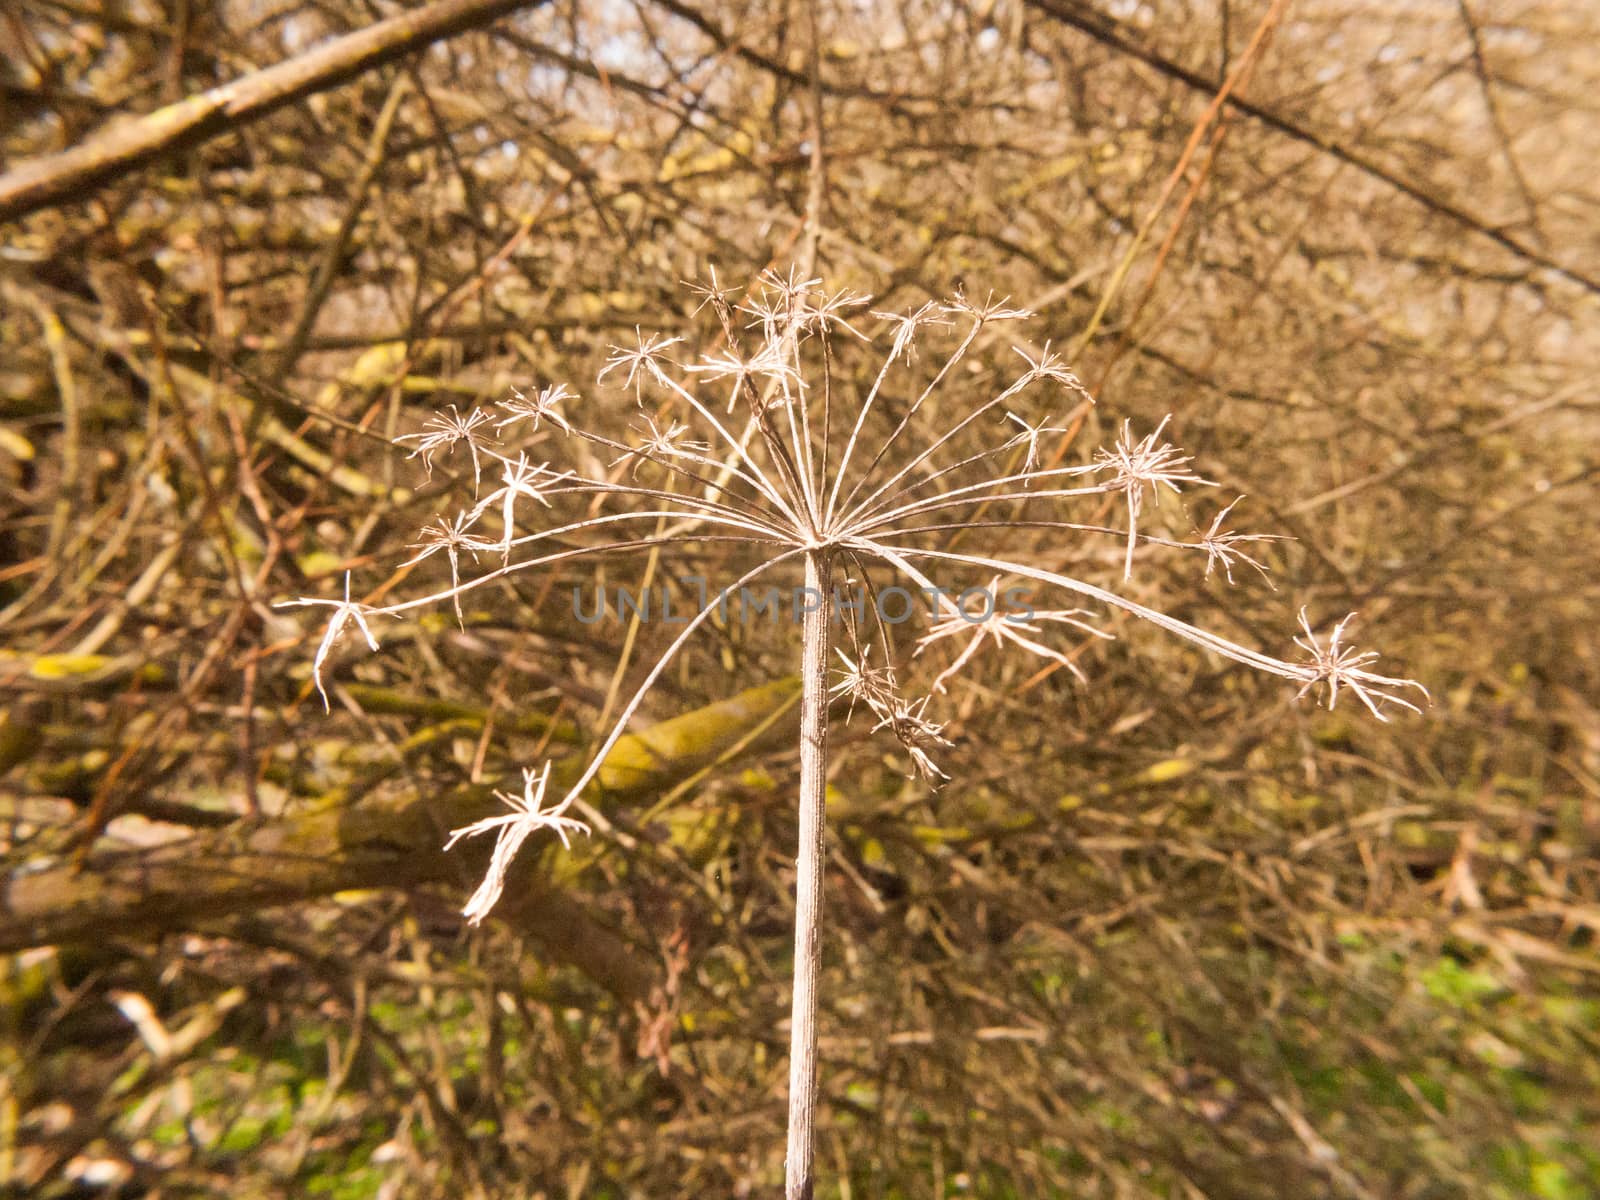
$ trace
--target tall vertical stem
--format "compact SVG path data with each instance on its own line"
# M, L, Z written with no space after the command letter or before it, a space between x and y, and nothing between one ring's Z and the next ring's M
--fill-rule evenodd
M817 1091L817 997L825 843L824 810L827 766L828 670L832 608L831 563L825 551L813 551L806 554L805 580L807 603L803 625L802 703L800 756L799 831L791 1033L786 1200L811 1200L813 1192L814 1120Z

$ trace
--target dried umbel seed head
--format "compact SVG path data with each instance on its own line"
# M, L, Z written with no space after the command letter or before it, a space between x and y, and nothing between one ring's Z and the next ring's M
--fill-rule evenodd
M1090 396L1065 360L1015 346L1024 366L1006 386L977 399L960 391L969 375L958 370L983 333L1031 315L1006 300L965 296L857 316L867 299L792 272L767 272L743 295L712 277L698 292L720 327L722 349L694 361L678 361L685 337L636 328L630 345L613 347L595 382L650 404L633 446L588 428L560 405L574 395L561 383L499 401L496 420L485 409L449 407L400 440L431 469L434 455L465 444L473 464L475 493L483 466L498 465L501 484L464 514L435 520L414 545L413 566L442 552L449 565L450 587L415 599L370 607L345 598L294 601L333 609L311 671L326 704L325 671L339 633L353 624L376 651L370 617L400 618L446 599L460 610L460 595L513 573L553 568L585 557L723 544L754 552L755 563L686 620L619 712L613 728L558 802L545 807L549 770L529 774L511 812L469 826L451 839L493 832L498 840L489 875L467 909L478 920L494 904L511 857L532 832L548 827L564 840L581 825L564 814L595 775L655 682L732 592L803 562L824 576L838 563L874 590L873 575L896 577L898 589L938 597L911 659L949 644L955 650L920 697L903 693L891 622L865 647L858 622L849 623L842 677L829 687L822 653L808 686L863 706L906 747L914 773L933 782L946 776L932 756L950 744L928 707L989 649L1024 651L1087 681L1079 651L1110 636L1089 622L1114 608L1217 655L1300 684L1301 696L1321 685L1330 707L1347 691L1382 721L1393 707L1417 711L1404 693L1421 685L1372 671L1376 655L1343 645L1348 617L1321 640L1302 611L1304 660L1291 661L1236 643L1084 578L1044 569L1005 548L1007 531L1043 530L1120 542L1121 580L1131 579L1138 547L1202 550L1208 578L1218 567L1230 584L1236 564L1267 571L1257 557L1277 536L1224 530L1231 503L1192 541L1172 541L1143 529L1157 498L1212 484L1193 471L1191 456L1165 439L1170 417L1142 435L1126 417L1112 446L1062 465ZM1069 604L970 614L948 600L929 572L951 572L1018 581L1036 595L1062 594ZM592 448L562 467L534 463L504 439L547 424L561 432L560 449ZM1055 509L1120 498L1126 529L1085 523ZM954 549L951 538L982 526L991 552ZM564 494L584 497L584 516L561 521L553 499ZM460 564L497 550L499 565L464 579ZM474 532L490 513L499 519L498 538Z
M1246 543L1291 540L1283 535L1259 534L1244 534L1223 530L1222 525L1234 508L1244 497L1237 497L1220 511L1195 545L1207 554L1205 576L1209 579L1216 567L1221 566L1228 583L1235 584L1231 568L1241 563L1250 567L1272 586L1266 566L1239 548Z
M1120 437L1112 448L1097 451L1097 462L1112 472L1112 484L1125 495L1129 525L1123 580L1131 578L1134 552L1137 542L1137 524L1147 491L1152 493L1163 484L1176 494L1183 484L1215 485L1194 474L1187 465L1192 459L1174 446L1159 439L1169 420L1170 416L1164 418L1153 432L1136 442L1132 438L1129 421L1124 421Z
M333 610L313 660L312 676L317 690L324 703L325 711L330 709L328 696L323 684L322 671L325 662L346 625L353 622L365 638L370 650L377 652L380 646L367 623L366 617L380 611L350 600L350 575L346 571L344 579L344 598L340 600L305 598L284 602L284 606L328 606Z
M841 649L835 652L844 665L840 679L830 688L830 693L837 698L848 698L851 706L848 715L852 715L857 702L864 703L870 711L881 718L890 712L899 699L893 668L889 666L870 666L871 646L867 645L861 652L859 661L853 659Z
M999 648L1011 645L1064 667L1081 682L1087 683L1087 676L1064 651L1038 641L1047 623L1070 626L1094 638L1110 640L1110 635L1086 623L1084 618L1095 615L1084 609L1015 612L1003 611L997 601L1001 594L1001 576L994 576L987 589L985 611L975 616L964 610L940 620L917 642L916 655L942 640L967 638L967 644L947 667L931 683L932 692L944 692L946 682L962 670L986 641Z
M1386 721L1390 718L1381 710L1384 703L1396 705L1416 713L1422 711L1418 705L1398 694L1396 689L1412 688L1428 698L1427 689L1415 681L1381 675L1364 669L1380 657L1375 651L1362 652L1340 645L1345 629L1357 615L1352 612L1334 626L1325 645L1319 642L1302 607L1298 618L1306 636L1294 640L1312 655L1309 668L1315 672L1297 694L1302 697L1318 684L1325 685L1326 705L1331 709L1335 704L1341 685L1353 693L1379 721Z
M570 427L558 407L565 400L577 398L565 384L555 384L541 390L531 397L514 388L512 397L498 403L498 407L508 415L495 423L497 432L508 425L524 421L528 422L530 431L537 432L542 422L548 421L564 432L570 432Z
M447 851L460 840L491 832L496 834L496 844L484 879L462 911L476 925L492 909L503 891L506 873L519 848L530 835L540 829L553 829L564 846L570 849L570 833L590 833L587 823L565 815L575 796L570 794L557 804L548 808L543 805L551 768L547 763L540 772L524 768L524 787L520 797L500 790L494 793L511 809L507 813L482 819L452 832L445 846Z
M478 517L478 511L457 513L453 521L447 523L442 517L422 530L421 540L408 547L419 552L404 565L412 566L437 553L444 552L449 563L453 606L459 622L465 626L460 604L460 556L463 551L476 555L479 551L493 549L492 545L472 536L470 530Z
M488 429L493 417L484 409L473 409L463 416L452 403L448 412L436 412L418 433L399 436L397 442L416 441L416 447L410 457L421 457L425 468L431 478L434 456L441 449L450 454L457 444L465 443L470 453L473 470L475 491L479 481L481 466L479 452L489 434Z
M937 785L950 778L931 757L934 751L951 747L953 743L942 734L946 725L926 719L925 710L931 697L924 696L914 701L896 700L882 716L875 729L889 728L909 754L915 774L923 781Z

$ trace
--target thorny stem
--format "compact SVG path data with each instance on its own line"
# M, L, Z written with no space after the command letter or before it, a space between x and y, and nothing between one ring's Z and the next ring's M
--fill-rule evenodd
M792 1003L786 1193L787 1200L811 1200L813 1189L814 1125L817 1088L817 1034L816 1021L825 843L825 805L832 565L825 551L811 551L805 558L805 594L812 605L804 614L800 759L799 826Z

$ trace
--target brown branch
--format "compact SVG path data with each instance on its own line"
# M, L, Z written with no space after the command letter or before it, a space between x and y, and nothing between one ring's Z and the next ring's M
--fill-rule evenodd
M1296 140L1307 143L1411 198L1430 211L1498 244L1527 262L1532 262L1600 296L1600 279L1557 261L1436 193L1425 185L1402 176L1359 151L1248 99L1235 95L1228 98L1229 106ZM1068 26L1075 28L1107 47L1142 62L1166 76L1207 94L1216 92L1216 82L1121 34L1108 17L1068 0L1027 0L1029 6Z
M655 0L658 6L694 26L724 54L731 54L773 77L798 88L809 88L814 85L810 74L793 68L745 44L742 38L730 34L703 13L681 0ZM914 118L919 114L907 104L938 104L940 97L897 89L892 91L819 79L815 85L826 94L833 97L862 99L885 105L899 115Z
M423 791L398 800L374 800L282 818L247 820L152 849L91 859L81 872L67 861L0 879L0 953L36 946L178 928L187 923L350 890L457 881L477 865L459 852L447 857L441 850L447 831L503 809L487 787L465 787L446 792ZM797 684L792 678L764 685L626 737L608 755L597 782L609 801L652 797L739 747L755 731L760 745L793 740L793 721L770 719L791 707ZM522 876L508 890L509 905L496 918L511 920L561 958L629 1000L648 996L647 976L628 971L598 922L581 918L578 907L555 902L553 888L537 872L537 856L531 856ZM584 765L580 758L560 762L553 773L574 781Z
M53 205L72 201L160 155L194 145L247 124L287 104L344 83L369 70L519 9L542 4L547 0L437 0L432 4L388 19L333 40L299 56L128 121L117 122L78 145L51 156L26 162L0 178L0 223Z
M1528 225L1543 243L1544 237L1540 226L1538 205L1514 150L1513 141L1495 92L1495 83L1486 59L1478 25L1465 0L1457 0L1459 14L1468 36L1475 70L1486 111L1499 144L1502 156L1517 187L1526 210Z

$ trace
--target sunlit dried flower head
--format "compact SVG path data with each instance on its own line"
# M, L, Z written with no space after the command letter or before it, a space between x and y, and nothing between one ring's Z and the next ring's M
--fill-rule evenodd
M552 768L524 771L522 794L496 793L510 809L453 830L446 847L486 832L496 835L488 870L462 911L476 925L499 901L515 854L537 830L552 830L564 845L587 825L566 814L591 785L658 680L730 596L781 571L802 572L810 605L795 605L803 650L796 780L795 971L787 1195L809 1195L820 921L825 862L829 697L861 701L906 750L911 773L935 788L950 776L935 756L954 746L929 706L977 663L982 646L1022 650L1086 682L1079 651L1106 636L1086 620L1112 608L1223 657L1300 684L1300 696L1323 684L1330 708L1345 689L1382 721L1386 703L1417 711L1399 692L1420 685L1371 671L1376 656L1340 644L1348 617L1321 643L1301 612L1308 661L1286 661L1227 639L1088 580L1034 565L1009 537L1022 530L1124 540L1122 582L1131 577L1137 545L1205 549L1208 571L1240 562L1264 570L1239 547L1262 536L1222 531L1226 509L1195 544L1140 532L1145 496L1205 482L1189 468L1190 456L1161 439L1168 419L1137 441L1126 419L1115 445L1083 461L1043 467L1066 456L1088 393L1068 365L1045 348L1036 358L1015 346L1027 367L997 391L973 392L984 371L965 369L982 333L1031 315L1005 299L954 297L891 317L893 344L874 361L845 318L857 296L821 294L819 279L766 272L738 302L714 277L702 292L720 327L720 350L687 366L666 356L684 338L635 329L635 345L614 348L596 378L655 406L635 447L567 418L562 449L578 452L562 475L494 450L505 483L466 518L438 525L422 556L444 548L453 566L450 590L373 609L345 600L304 601L334 608L312 671L327 706L320 673L335 638L352 621L377 649L366 620L439 602L506 577L605 554L680 552L739 564L694 614L671 621L676 628L560 800L546 803ZM931 627L915 644L918 653L949 642L955 653L925 694L909 696L899 685L895 625L878 604L893 591L932 597ZM947 597L970 595L929 574L992 575L990 604L1003 578L1088 605L969 613ZM449 410L413 436L424 460L465 440L473 457L475 492L484 415ZM456 569L472 520L498 505L503 525L500 566L462 583ZM829 687L833 586L838 576L860 581L863 609L844 622L843 679ZM1054 509L1079 501L1102 505L1119 497L1127 510L1127 531L1057 516ZM502 404L503 426L552 419L559 392ZM577 519L559 520L549 497L556 489L585 499ZM986 435L1003 416L1021 430L1002 445ZM866 627L882 636L879 660L860 644ZM545 517L546 527L518 533L516 517ZM876 608L870 626L863 610L869 594ZM1016 412L1043 414L1031 424Z
M576 796L572 792L552 808L543 807L551 766L548 762L541 771L523 769L524 787L521 797L497 789L494 794L510 808L510 812L485 818L452 831L445 845L447 851L460 840L491 832L495 833L496 840L489 867L484 879L462 911L472 924L480 923L498 900L503 890L507 870L523 842L535 831L545 828L554 830L564 846L570 849L570 833L590 833L589 827L584 821L564 815Z
M526 498L546 508L551 507L548 495L562 483L574 477L571 471L555 472L550 470L548 462L535 466L528 462L525 452L519 451L515 459L493 455L502 465L502 485L482 500L473 512L473 520L492 507L499 504L503 530L499 547L506 556L515 542L515 514L517 500Z
M463 551L476 555L480 551L495 548L490 544L468 534L477 517L475 512L460 512L450 523L441 518L421 530L421 540L408 548L420 551L404 564L410 567L441 551L446 555L450 570L453 606L459 622L464 624L460 601L459 557Z
M1421 708L1393 691L1398 688L1415 688L1428 698L1427 688L1415 681L1380 675L1364 669L1380 657L1375 651L1359 652L1340 644L1345 630L1356 614L1350 613L1333 627L1325 646L1319 642L1308 620L1306 609L1302 608L1298 617L1305 636L1295 638L1296 643L1312 656L1309 666L1314 673L1297 695L1302 697L1319 683L1326 685L1326 706L1333 709L1341 686L1348 688L1378 720L1387 722L1388 718L1381 710L1381 705L1388 702L1420 714Z
M752 318L745 328L761 330L764 340L775 341L786 328L791 319L792 312L789 300L781 294L769 291L758 294L753 294L739 305L739 310Z
M795 267L791 266L784 275L771 268L763 271L756 282L767 294L776 298L788 313L797 313L807 306L809 295L823 283L820 277L807 278Z
M468 513L425 530L415 561L442 550L452 563L449 590L377 607L319 599L334 610L312 668L320 692L328 650L351 621L377 649L366 622L373 614L398 617L495 581L596 556L722 545L740 550L746 564L675 631L561 801L543 808L548 773L529 777L513 811L457 833L500 831L490 875L468 906L476 920L493 904L516 846L539 827L565 834L578 826L562 814L589 785L658 680L724 603L721 597L800 566L826 586L841 571L876 598L892 589L934 597L930 622L909 655L879 613L876 653L861 644L865 619L848 622L839 652L844 676L830 687L822 665L809 670L806 688L864 704L906 746L914 772L931 781L945 777L933 754L951 745L928 706L980 661L981 647L1023 651L1084 680L1083 648L1107 637L1089 619L1112 608L1222 657L1310 688L1324 683L1330 706L1344 688L1380 718L1386 701L1416 709L1394 691L1418 685L1370 671L1374 657L1342 647L1343 621L1322 645L1301 616L1310 661L1287 661L1219 636L1087 579L1039 567L1006 543L1019 530L1122 542L1122 580L1130 578L1138 545L1205 550L1207 572L1241 563L1263 571L1243 547L1273 536L1224 531L1225 507L1197 541L1177 542L1142 531L1146 494L1208 482L1190 470L1191 456L1162 440L1167 420L1136 440L1126 419L1113 447L1045 468L1047 440L1058 462L1071 446L1067 413L1091 399L1071 367L1045 347L1035 355L1015 346L1025 365L1003 387L974 396L967 363L981 335L1030 314L995 297L921 301L906 312L879 311L878 348L862 343L845 316L864 301L852 292L824 293L817 279L773 271L742 296L716 279L699 290L720 328L722 350L686 365L666 355L685 338L636 328L633 346L614 347L595 381L658 405L644 420L640 445L628 445L555 411L568 392L559 384L501 403L501 428L549 420L588 449L560 470L490 446L483 413L437 413L414 439L424 460L465 440L477 466L480 451L501 465L503 484ZM1018 580L1042 596L1068 597L1076 607L1030 599L1026 611L963 612L930 572ZM923 695L906 695L901 686L912 660L944 643L954 652ZM1083 522L1058 508L1121 498L1129 518L1126 531ZM500 566L461 580L459 561L489 546L500 551ZM827 662L828 622L807 622L808 662ZM586 498L584 515L558 520L550 500L558 491ZM468 531L490 510L499 513L503 535L488 543ZM1001 445L985 434L1002 418L1018 429ZM954 539L977 530L987 550L958 549ZM741 323L741 312L755 318L754 336ZM544 527L519 527L538 515Z
M1050 351L1050 343L1047 339L1037 361L1019 346L1013 349L1029 366L1027 379L1050 379L1065 386L1089 404L1094 404L1094 398L1076 374L1070 370L1064 359Z
M615 467L631 459L634 463L632 473L635 478L644 462L652 460L658 462L670 458L702 459L710 448L708 443L686 438L690 426L674 420L663 430L654 418L648 416L643 419L645 427L640 431L642 438L640 446L627 451L612 461L611 465Z
M1221 566L1229 584L1235 583L1232 573L1232 566L1242 563L1254 569L1276 591L1266 566L1239 548L1245 543L1293 540L1285 535L1263 534L1244 534L1222 530L1222 525L1232 510L1245 497L1239 496L1220 511L1195 545L1204 550L1207 556L1205 576L1208 580L1217 566Z
M1009 644L1064 667L1081 682L1088 682L1084 673L1066 653L1035 639L1043 634L1045 622L1070 626L1094 638L1111 640L1111 636L1081 619L1095 615L1088 610L1014 611L1002 608L1001 576L996 575L982 594L987 598L984 609L975 614L966 609L937 621L917 643L914 654L919 655L930 646L943 640L967 637L967 643L948 666L931 683L932 692L945 692L945 682L959 673L987 640L1000 649Z
M634 347L611 346L612 353L596 377L599 383L615 370L626 368L623 386L633 388L637 400L642 394L642 385L646 378L665 379L661 364L666 348L684 341L682 337L668 337L654 333L645 336L637 325L635 331L636 343Z
M421 457L426 471L431 478L434 454L443 449L448 456L458 443L466 443L471 456L475 490L479 481L480 471L479 453L492 418L485 409L473 409L463 416L452 403L447 413L439 412L433 414L418 433L401 435L393 439L398 442L416 441L417 445L409 457Z
M703 298L693 311L696 315L709 306L721 312L729 312L732 307L732 299L737 297L740 289L736 287L724 287L720 283L715 266L708 266L708 280L704 282L689 280L682 281L690 292Z
M874 730L889 728L907 752L912 762L915 774L924 781L936 785L951 778L932 758L931 753L936 750L951 748L954 744L942 734L946 725L928 720L924 713L931 697L924 696L912 701L896 698L881 717Z
M313 660L313 682L324 703L325 711L330 711L329 699L322 680L322 669L334 645L347 623L353 622L364 636L370 650L376 652L381 648L367 623L366 616L380 611L350 600L351 579L347 571L344 580L344 599L305 598L284 602L274 607L303 606L326 606L334 609Z
M870 660L872 648L870 644L861 649L859 660L852 659L843 649L836 649L835 653L844 664L841 679L830 688L830 694L837 698L848 697L850 704L847 716L853 715L855 705L858 701L866 704L870 711L881 718L888 714L898 699L898 694L892 667L871 665Z
M570 433L570 426L558 407L564 400L576 398L566 384L558 383L542 389L535 395L529 396L514 388L512 397L499 403L498 407L508 414L496 423L497 430L514 423L525 420L531 422L531 432L537 432L542 421L547 420L565 433Z
M905 356L909 364L915 362L915 341L918 329L927 326L947 326L951 322L945 317L946 307L930 299L914 310L905 314L873 310L870 315L892 323L895 327L895 335L887 359L890 363Z
M748 355L742 355L733 349L705 356L700 362L688 365L685 370L713 380L732 380L733 387L726 410L732 412L739 402L741 385L751 378L763 377L797 388L804 387L804 381L798 370L788 361L775 343L764 341L759 349Z
M988 293L983 301L975 301L966 296L963 288L958 287L949 302L944 305L947 312L966 315L987 323L1028 319L1035 315L1031 310L1009 307L1009 296L996 300L992 291Z
M809 333L823 333L833 330L846 332L863 341L871 341L868 336L855 328L846 316L847 310L857 308L869 302L867 296L844 289L829 295L820 293L806 303L797 319L800 326Z
M1048 418L1041 419L1035 425L1030 425L1022 418L1008 411L1005 418L1017 425L1021 431L1004 443L1001 449L1006 450L1021 446L1026 446L1024 462L1021 470L1024 475L1030 476L1037 472L1040 460L1039 443L1040 438L1052 434L1066 434L1067 428L1047 425Z
M1112 486L1124 494L1129 522L1123 579L1131 578L1134 552L1137 541L1137 525L1147 490L1152 493L1163 483L1176 494L1182 484L1215 485L1190 471L1187 465L1193 459L1169 443L1159 441L1160 437L1171 415L1163 418L1154 431L1138 442L1133 441L1130 422L1125 419L1120 437L1112 448L1097 450L1097 462L1115 472Z

